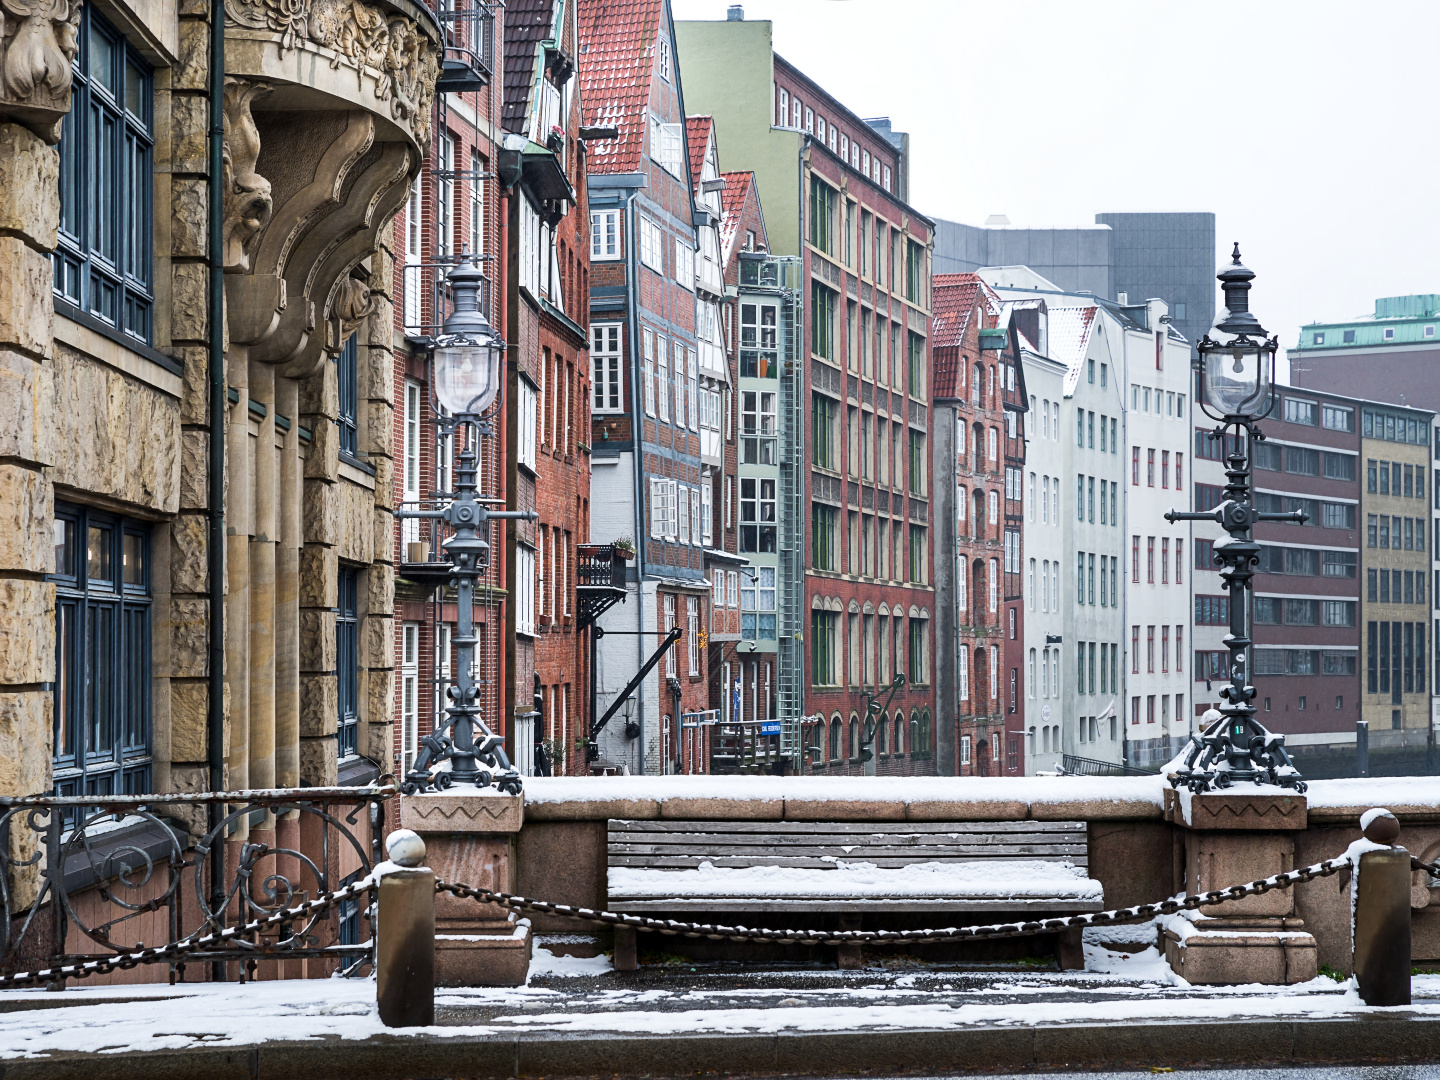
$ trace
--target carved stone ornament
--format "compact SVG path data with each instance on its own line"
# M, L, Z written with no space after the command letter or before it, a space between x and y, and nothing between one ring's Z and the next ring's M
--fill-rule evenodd
M78 50L78 36L81 11L79 0L0 0L0 115L15 119L52 144L59 140L63 120L71 106L72 64Z
M340 279L337 283L331 307L334 318L338 321L338 342L341 346L377 308L377 298L373 296L369 284L353 276L347 276Z
M391 118L407 126L422 149L428 147L430 132L430 108L439 71L439 57L436 47L411 19L358 0L226 0L227 25L279 34L278 46L281 55L306 43L332 50L331 69L347 65L356 71L357 81L363 88L363 76L368 73L375 81L375 98L388 103Z
M250 244L269 220L272 212L271 182L256 172L256 163L260 150L260 139L251 110L252 102L270 91L265 84L227 77L224 92L224 136L222 166L223 218L223 259L226 272L248 271L250 264Z

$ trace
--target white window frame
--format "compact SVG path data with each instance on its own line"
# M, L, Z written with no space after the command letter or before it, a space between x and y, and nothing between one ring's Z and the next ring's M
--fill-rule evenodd
M623 323L592 323L590 356L591 364L592 414L608 414L624 412L624 395L621 380L622 363L621 344L623 337Z
M699 407L699 380L698 353L696 349L692 347L685 350L687 361L688 426L690 430L698 432L700 428Z
M686 614L687 620L686 629L688 660L688 674L693 677L700 675L699 614L699 596L686 596Z
M676 598L674 594L663 594L662 605L663 619L662 637L676 626ZM665 651L665 661L666 677L675 678L679 670L676 659L676 650L673 646Z
M485 186L481 178L485 171L484 163L479 153L472 149L470 161L471 165L470 190L470 253L483 256L486 247L485 238Z
M621 231L621 209L599 209L590 211L591 241L591 261L619 260L622 256Z
M646 266L658 273L664 275L663 240L663 231L657 223L642 215L640 219L640 261Z
M660 42L658 64L659 73L662 79L667 82L673 82L673 61L670 42L668 37L661 37Z
M701 514L702 502L700 493L701 489L697 486L691 486L689 490L689 515L691 522L691 542L696 546L703 546L703 526Z
M646 327L642 332L643 344L643 383L644 411L646 415L653 417L657 416L656 397L656 377L654 353L654 332Z
M678 519L677 534L677 542L688 546L691 542L690 531L690 506L689 489L687 485L677 485L677 515Z
M417 509L420 498L421 420L421 388L418 382L407 379L404 385L404 398L402 482L402 504L409 509ZM403 543L419 541L419 519L409 518L403 520L402 533Z
M670 422L671 392L670 348L668 339L656 334L656 371L658 418L666 423Z
M533 471L537 468L536 463L538 400L538 394L525 377L517 379L519 391L518 409L517 458L518 463L526 466Z
M675 281L688 290L693 292L695 288L695 249L679 237L675 237Z
M713 478L703 478L702 484L699 490L700 496L701 544L707 548L712 545L713 529Z
M403 274L403 315L405 328L409 331L418 333L421 328L422 310L423 274L417 269L423 258L423 200L421 175L416 175L407 200L407 212L405 258L406 267L417 267L413 270L407 269Z
M536 556L534 550L522 544L516 546L516 567L515 574L516 596L515 628L517 633L535 636L536 595Z
M419 691L419 668L418 661L420 624L416 622L402 622L400 665L401 750L401 776L408 772L417 752L418 741Z

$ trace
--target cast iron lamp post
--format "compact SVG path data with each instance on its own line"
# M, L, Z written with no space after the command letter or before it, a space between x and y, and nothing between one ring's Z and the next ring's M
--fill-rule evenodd
M449 414L438 421L443 432L463 434L452 493L443 509L404 511L400 516L444 520L454 532L442 545L452 563L451 579L457 595L456 644L458 673L448 693L445 722L420 741L420 751L401 788L410 794L431 788L443 790L457 783L483 787L493 784L507 792L518 795L523 781L504 750L503 738L495 734L482 718L472 672L476 638L473 613L475 581L484 574L490 564L489 521L496 519L535 520L534 511L490 511L479 501L477 477L479 436L492 433L483 417L496 398L506 343L488 323L478 304L485 278L467 253L447 276L456 309L446 318L442 333L433 341L434 389L439 402ZM448 760L449 770L436 768Z
M1276 785L1303 792L1306 786L1284 748L1284 735L1270 733L1255 717L1255 688L1251 680L1253 644L1250 634L1250 594L1261 547L1250 535L1257 521L1305 523L1306 512L1260 512L1251 504L1251 445L1264 439L1256 424L1271 413L1274 402L1273 366L1279 340L1267 334L1249 308L1248 295L1255 274L1241 264L1237 242L1230 264L1219 271L1227 311L1198 345L1199 400L1204 413L1218 424L1207 436L1225 446L1227 482L1220 506L1205 512L1168 511L1166 521L1205 520L1217 522L1229 536L1214 543L1214 562L1221 567L1222 588L1229 592L1229 631L1224 641L1229 651L1229 684L1220 687L1220 718L1193 736L1181 766L1171 775L1171 783L1197 792L1245 781Z

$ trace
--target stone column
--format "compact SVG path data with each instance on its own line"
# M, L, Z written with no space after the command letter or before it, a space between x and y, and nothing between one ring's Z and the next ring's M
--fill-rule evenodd
M275 786L276 666L275 616L276 612L276 553L280 514L279 456L275 446L275 372L270 365L251 364L249 397L264 409L264 416L251 419L259 426L254 442L252 533L249 544L250 584L249 611L249 727L248 731L249 787L266 788Z
M1317 943L1296 915L1294 889L1283 889L1214 905L1192 915L1177 917L1166 930L1166 959L1177 974L1194 984L1293 984L1315 978L1317 971ZM1186 789L1166 792L1167 816L1183 829L1185 892L1192 895L1257 880L1294 869L1294 834L1307 828L1307 800L1302 794L1250 789L1192 794Z
M298 413L298 388L294 379L277 379L275 411L289 420L280 461L278 527L274 616L275 638L275 783L281 787L297 787L299 783L300 697L299 631L302 462L299 455Z
M51 778L53 693L48 687L55 679L55 589L43 576L54 571L53 492L44 468L53 462L44 418L36 414L50 387L53 314L49 252L55 248L59 213L57 153L47 140L18 123L0 122L0 794L19 795L44 791ZM34 850L30 832L18 828L11 833L11 854L26 857ZM17 901L28 902L34 893L17 879Z
M225 660L230 701L230 736L227 759L230 789L251 788L249 751L250 701L250 538L253 533L253 476L254 440L249 432L249 381L246 349L232 343L227 353L227 384L239 397L230 404L227 417L226 446L227 503L226 508L226 550L227 588L225 619ZM244 826L234 839L245 839Z
M506 892L514 891L517 838L523 822L523 796L501 794L495 788L457 790L401 797L400 827L412 829L425 840L428 864L441 880ZM436 986L522 986L527 978L532 945L530 926L505 909L446 894L436 894Z

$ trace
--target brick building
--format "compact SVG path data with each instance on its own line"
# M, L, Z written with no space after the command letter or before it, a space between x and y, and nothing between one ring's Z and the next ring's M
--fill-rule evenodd
M935 277L932 349L936 407L935 459L953 467L953 480L941 485L938 467L935 494L937 611L946 613L936 634L937 768L943 775L987 775L1024 773L1023 716L1017 711L1024 696L1024 613L1021 577L1026 394L1017 343L998 295L973 273Z
M515 759L559 775L587 771L581 744L587 722L589 649L586 609L580 602L580 546L589 539L591 374L588 354L589 222L585 210L586 144L581 134L582 104L577 88L578 15L575 1L516 0L508 5L503 116L505 147L499 158L500 178L508 187L505 222L510 238L505 286L505 334L510 347L507 377L506 448L507 509L537 511L536 523L516 522L507 532L509 606L505 634L507 682L504 693L516 716L511 742Z
M713 544L712 489L706 485L716 466L705 463L701 421L719 417L723 359L715 360L711 334L697 339L697 319L717 297L696 244L701 211L692 182L685 109L669 6L664 0L585 1L579 7L580 79L585 124L614 130L615 138L596 143L588 163L591 276L590 307L593 362L606 381L597 378L593 419L591 541L601 545L620 539L634 545L634 588L627 603L603 617L596 672L596 709L604 713L674 626L682 636L622 704L614 722L600 732L593 752L600 767L650 774L694 767L695 742L680 736L710 708L702 630L709 623L710 583L706 576L706 548ZM702 343L708 360L705 382L700 374Z
M503 78L503 51L494 48L508 33L504 9L497 9L491 22L472 28L483 49L484 87L440 97L435 136L393 227L395 251L393 469L394 500L400 511L440 507L454 482L455 438L440 427L441 414L434 392L426 339L438 334L450 308L443 278L465 252L475 255L488 280L481 297L482 311L504 335L504 237L498 226L507 196L492 178L500 149L492 137L500 104L493 90ZM448 533L441 523L397 518L394 639L396 678L393 749L397 771L409 769L423 737L444 721L445 691L454 668L456 607L442 544ZM476 585L476 669L483 718L498 732L509 731L513 708L500 689L509 678L503 635L509 556L504 542L492 534L491 566ZM506 496L507 409L513 396L503 388L488 419L493 433L481 436L479 481L482 496L502 502ZM528 773L530 761L521 759L516 766Z
M905 202L906 138L884 122L866 122L773 51L770 22L732 20L682 23L679 32L691 103L712 116L729 164L753 171L764 192L771 253L802 258L804 435L810 467L802 485L806 538L780 556L804 561L804 713L824 717L807 769L827 774L934 773L931 613L934 606L931 551L929 330L931 221ZM871 691L889 686L898 672L907 676L872 736L863 723Z

